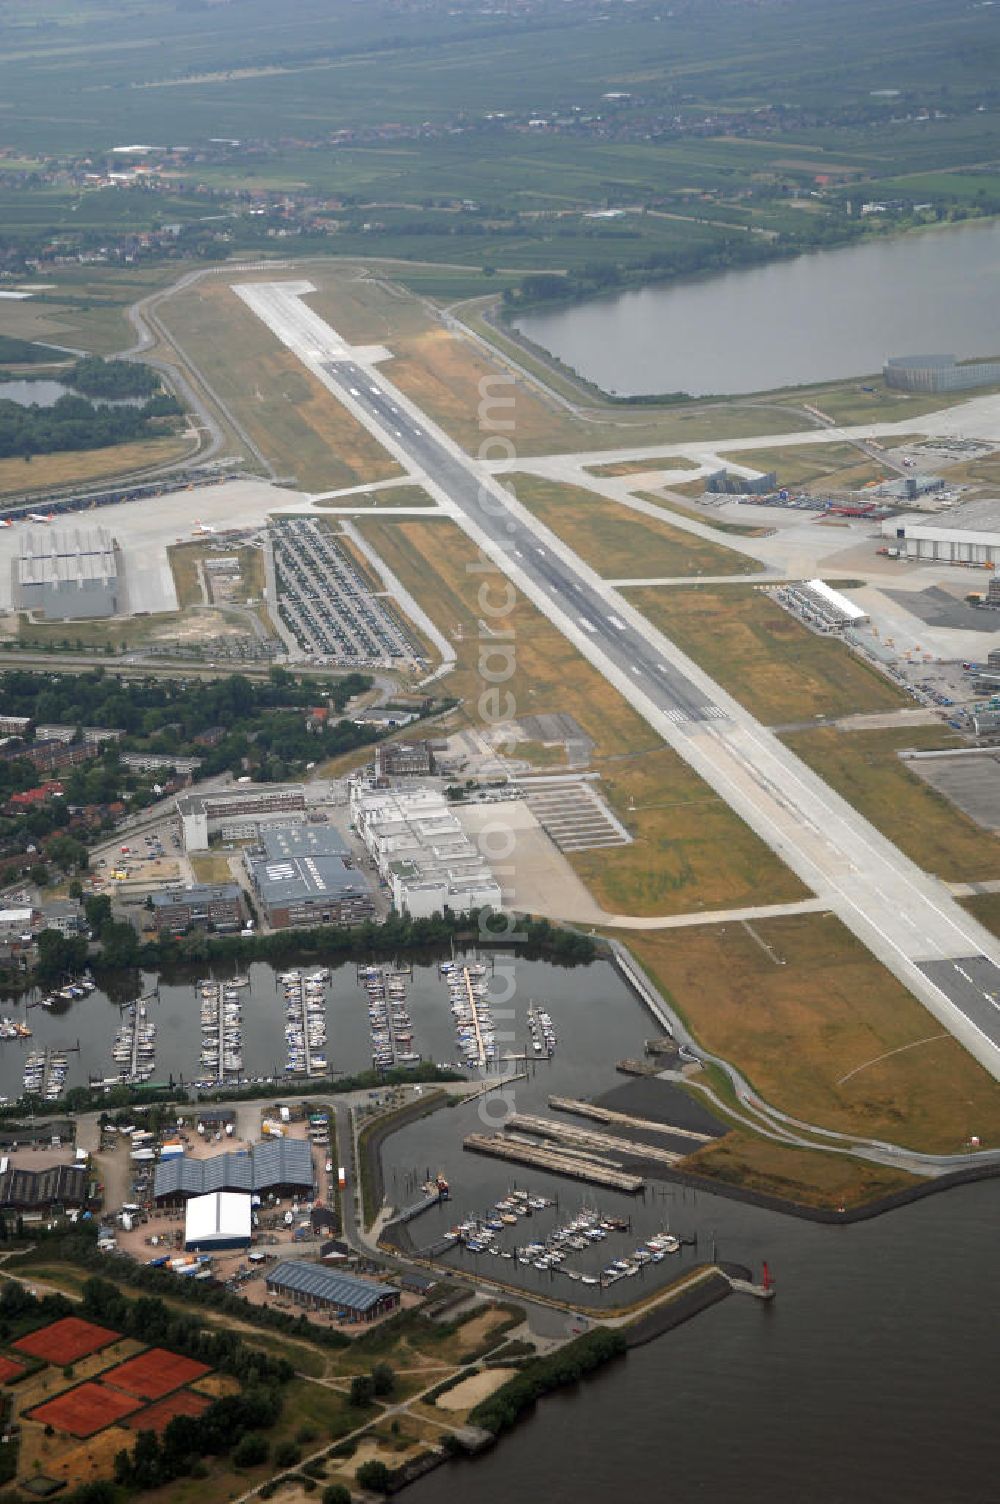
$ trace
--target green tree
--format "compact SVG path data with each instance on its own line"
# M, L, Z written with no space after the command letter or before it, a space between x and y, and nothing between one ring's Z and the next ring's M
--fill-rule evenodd
M384 1397L392 1394L396 1386L396 1372L388 1362L378 1362L373 1366L371 1374L375 1397Z
M360 1465L357 1470L356 1477L358 1484L363 1488L384 1493L388 1492L391 1479L391 1474L386 1464L376 1459L372 1459Z
M332 1483L325 1488L322 1497L322 1504L351 1504L352 1497L349 1489L343 1483Z
M270 1451L270 1447L267 1439L257 1434L252 1433L245 1436L238 1444L232 1453L232 1460L237 1467L251 1467L259 1465L267 1461Z
M375 1386L374 1379L369 1375L357 1375L351 1382L349 1397L350 1404L359 1407L370 1405L375 1397Z

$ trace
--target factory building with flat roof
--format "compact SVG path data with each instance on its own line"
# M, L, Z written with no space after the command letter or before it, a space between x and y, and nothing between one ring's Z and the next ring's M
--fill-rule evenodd
M50 620L81 620L113 616L123 609L120 549L104 526L48 526L26 529L21 538L19 552L13 564L14 582L13 597L16 609Z
M1000 567L1000 498L971 501L933 516L917 513L909 513L886 519L882 524L882 535L904 556L911 559L988 567Z
M501 889L477 846L469 839L442 793L425 787L403 790L373 790L359 783L351 788L351 811L353 824L391 893L393 904L400 913L419 918L449 911L459 913L481 908L502 908Z
M375 915L372 891L367 877L353 866L351 853L342 836L333 827L304 825L262 827L259 846L247 849L243 857L248 877L269 926L274 929L308 925L361 923Z

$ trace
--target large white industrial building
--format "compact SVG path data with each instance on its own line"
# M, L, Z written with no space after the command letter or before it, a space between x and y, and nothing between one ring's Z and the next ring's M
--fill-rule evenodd
M244 1248L250 1245L252 1234L252 1199L250 1194L224 1191L189 1198L185 1210L185 1249L189 1251L205 1251Z
M466 835L443 794L427 787L402 790L373 790L359 783L351 789L351 818L399 912L419 919L449 910L458 914L479 908L502 908L501 889L476 845Z
M934 516L918 513L910 513L887 519L882 523L882 535L907 558L956 564L969 564L990 567L1000 566L1000 500L991 498L969 502Z

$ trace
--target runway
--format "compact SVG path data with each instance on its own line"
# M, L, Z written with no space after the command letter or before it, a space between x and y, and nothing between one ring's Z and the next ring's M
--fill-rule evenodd
M489 560L521 590L859 939L1000 1080L1000 944L956 903L940 882L917 867L646 620L626 600L510 495L488 465L470 457L376 368L386 352L353 350L301 300L304 283L241 284L233 290L436 499L486 554L482 579L490 580Z

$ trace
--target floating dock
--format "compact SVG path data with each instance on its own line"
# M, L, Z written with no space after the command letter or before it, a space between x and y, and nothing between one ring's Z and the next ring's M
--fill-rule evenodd
M677 1152L645 1143L617 1137L592 1130L528 1114L515 1113L507 1119L506 1126L509 1130L557 1141L573 1150L603 1154L614 1154L649 1160L674 1166L683 1156Z
M687 1139L701 1144L712 1142L711 1135L652 1120L636 1117L581 1100L550 1096L547 1103L551 1109L590 1118L610 1125L630 1128L637 1131L664 1134Z
M135 1000L124 1009L123 1023L116 1033L112 1051L119 1083L129 1085L142 1084L150 1079L155 1069L155 1047L156 1025L148 1016L148 1004L156 994L151 994Z
M49 1102L57 1100L62 1094L68 1069L67 1051L49 1047L30 1051L26 1059L23 1074L23 1084L26 1092L39 1095Z
M201 1044L199 1068L202 1078L214 1084L235 1083L243 1076L242 1030L241 1005L237 986L233 983L221 984L212 980L199 982L201 1022Z
M484 1154L591 1183L634 1194L643 1190L644 1182L642 1177L550 1145L538 1145L511 1138L499 1133L489 1135L476 1133L466 1137L462 1146L467 1150Z
M325 991L329 976L327 968L323 968L303 978L297 973L285 973L279 983L284 989L286 1018L285 1033L288 1074L321 1077L327 1074L326 1042L327 1038Z

